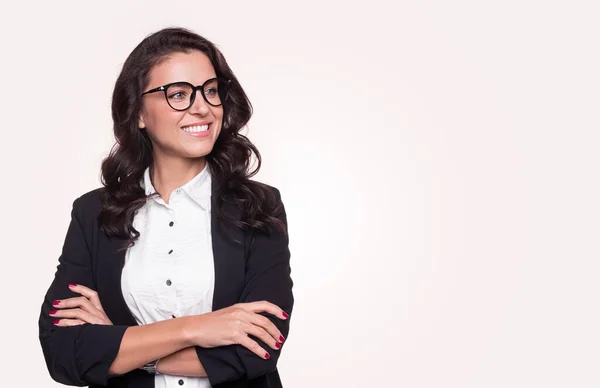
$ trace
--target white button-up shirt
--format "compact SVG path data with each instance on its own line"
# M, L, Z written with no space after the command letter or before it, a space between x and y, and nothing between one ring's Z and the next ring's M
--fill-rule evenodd
M214 266L211 235L211 177L208 163L205 168L186 184L173 191L167 204L160 196L149 198L144 206L135 215L133 225L140 235L134 246L127 250L122 275L122 292L127 305L137 322L141 325L178 317L203 314L212 311L212 303L214 288ZM157 374L155 380L155 388L204 388L211 387L207 377L188 377ZM149 169L145 170L143 183L147 196L155 192L149 176Z

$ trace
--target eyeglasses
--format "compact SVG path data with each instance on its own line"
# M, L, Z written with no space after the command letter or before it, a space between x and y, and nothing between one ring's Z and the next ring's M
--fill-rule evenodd
M151 93L163 91L166 100L170 107L178 111L184 111L191 107L195 101L196 93L199 90L206 102L213 106L220 106L228 98L229 86L232 80L227 80L223 78L218 77L209 79L199 86L194 86L187 82L176 82L167 84L144 92L141 96Z

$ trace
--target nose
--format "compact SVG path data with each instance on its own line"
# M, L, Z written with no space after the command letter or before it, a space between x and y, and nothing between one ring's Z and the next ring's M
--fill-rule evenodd
M190 106L189 111L192 114L198 114L202 116L206 115L209 111L209 107L202 95L200 90L196 90L195 93L195 98L193 104Z

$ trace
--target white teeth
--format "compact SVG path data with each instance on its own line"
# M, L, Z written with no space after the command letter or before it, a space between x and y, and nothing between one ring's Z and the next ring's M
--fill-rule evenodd
M186 132L190 132L194 133L201 132L208 130L209 125L204 125L200 126L195 126L181 128Z

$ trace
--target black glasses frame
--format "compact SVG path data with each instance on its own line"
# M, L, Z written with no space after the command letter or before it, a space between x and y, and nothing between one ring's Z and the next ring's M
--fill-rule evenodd
M195 86L188 82L182 81L174 82L160 86L156 88L147 91L141 94L142 97L147 94L156 92L163 91L165 99L171 108L177 111L184 111L190 108L194 104L197 92L199 90L203 98L209 105L214 106L221 106L225 100L227 100L229 94L228 91L231 80L226 79L221 77L215 77L205 81L202 85ZM167 95L167 91L169 87L176 84L182 84L189 85L192 91L190 98L190 105L183 109L174 108L170 103ZM219 94L221 94L221 88L224 87L225 91L225 97L221 99L221 104L214 104L209 101L204 92L204 86L210 82L216 81L217 79L219 86Z

